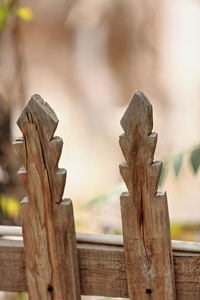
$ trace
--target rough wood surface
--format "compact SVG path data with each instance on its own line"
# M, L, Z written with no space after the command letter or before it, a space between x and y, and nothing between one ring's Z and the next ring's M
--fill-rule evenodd
M124 251L122 246L107 245L94 243L87 244L78 242L78 255L80 271L81 285L81 295L96 295L110 297L122 297L127 298L128 296L127 280L126 276L124 258ZM9 291L27 291L23 242L19 241L7 240L0 238L0 290ZM177 300L200 300L200 253L184 252L177 252L173 252L176 283Z
M66 175L66 170L58 168L58 163L60 156L63 142L61 138L53 136L57 126L58 120L55 114L48 104L43 101L40 96L34 95L25 108L17 122L23 134L23 139L18 139L15 143L15 148L22 162L23 166L18 172L27 193L28 197L22 201L21 210L21 214L24 242L25 246L26 272L29 296L29 299L47 300L74 300L80 299L80 293L76 244L73 214L73 210L71 200L62 200L63 193Z
M141 92L137 92L131 101L121 121L124 134L120 136L120 144L126 163L120 165L120 171L128 189L128 193L123 193L121 197L121 207L125 256L126 268L128 283L128 290L129 298L133 300L143 300L147 299L158 300L163 299L170 300L175 299L175 291L173 262L172 258L169 219L166 194L156 192L162 166L162 162L153 162L154 153L157 139L157 134L152 132L153 124L152 111L152 107L149 101Z

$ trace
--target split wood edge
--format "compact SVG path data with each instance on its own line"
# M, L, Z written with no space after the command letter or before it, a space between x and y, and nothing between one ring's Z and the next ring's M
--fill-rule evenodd
M125 133L119 137L120 146L126 162L120 165L120 172L128 189L128 193L122 193L121 198L121 210L125 257L125 261L128 285L128 292L130 300L143 300L151 298L153 300L175 300L176 296L175 287L174 269L172 255L170 232L170 226L166 193L157 193L160 175L162 167L162 162L153 161L157 138L157 133L152 133L153 123L152 106L144 94L138 91L133 97L125 113L121 120L121 125Z

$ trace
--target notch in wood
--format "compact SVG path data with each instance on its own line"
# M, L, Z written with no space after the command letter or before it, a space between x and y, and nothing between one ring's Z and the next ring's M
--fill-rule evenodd
M19 170L18 175L20 176L28 197L21 202L21 213L22 225L25 248L26 270L29 298L41 300L51 299L70 300L80 299L80 290L77 254L74 221L72 204L71 200L62 200L62 196L66 178L66 170L58 168L58 162L61 154L63 142L61 138L53 136L57 126L58 120L54 112L48 104L38 95L34 95L28 103L18 120L17 123L23 134L23 138L15 140L14 146L22 162L23 167Z
M157 138L157 133L152 133L153 121L152 107L149 101L143 93L138 91L133 97L124 115L121 120L121 124L125 134L120 136L120 146L126 162L120 165L120 172L127 186L128 192L121 195L121 207L126 269L128 285L128 292L131 300L137 300L150 299L155 300L166 299L170 300L175 299L175 286L173 262L171 249L170 228L167 201L166 193L157 193L159 179L162 167L162 162L153 162Z

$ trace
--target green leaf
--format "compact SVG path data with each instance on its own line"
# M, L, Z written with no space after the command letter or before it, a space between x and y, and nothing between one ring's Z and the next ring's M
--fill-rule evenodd
M0 30L2 30L5 25L5 23L7 16L9 12L8 8L2 5L1 7L0 5Z
M18 9L17 7L16 14L21 20L22 20L26 22L28 22L32 21L33 17L32 11L27 7L19 7Z
M178 177L182 166L183 160L183 153L178 153L180 154L176 154L173 158L173 166L176 177Z
M198 145L191 153L190 160L192 167L193 170L195 174L196 174L199 168L200 164L200 145Z
M168 170L168 164L167 162L163 162L161 173L158 185L160 188L162 187L166 178Z
M17 300L27 300L28 299L27 294L28 293L22 292L18 292L17 296Z
M124 182L122 182L113 187L105 193L97 197L92 199L82 206L82 208L87 209L92 208L94 205L103 204L106 202L111 200L116 197L119 197L122 192L126 191L126 187Z

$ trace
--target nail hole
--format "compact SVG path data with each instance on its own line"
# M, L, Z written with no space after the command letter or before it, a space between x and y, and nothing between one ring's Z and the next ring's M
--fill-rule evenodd
M146 289L146 293L149 294L153 293L152 292L152 290L150 289Z
M48 287L48 291L51 292L53 291L53 288L50 284Z

